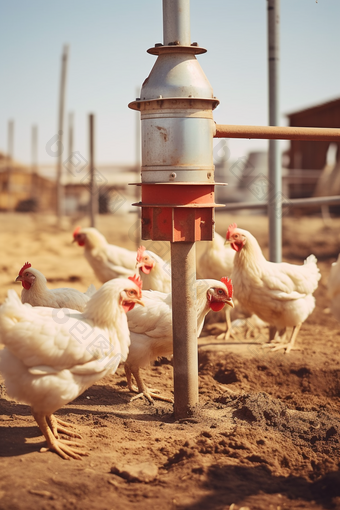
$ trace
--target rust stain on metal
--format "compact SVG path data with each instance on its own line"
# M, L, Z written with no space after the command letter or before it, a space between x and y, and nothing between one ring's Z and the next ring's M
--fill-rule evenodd
M160 126L155 126L157 130L158 129L160 133L163 138L164 142L167 142L168 140L168 133L166 129L164 127Z

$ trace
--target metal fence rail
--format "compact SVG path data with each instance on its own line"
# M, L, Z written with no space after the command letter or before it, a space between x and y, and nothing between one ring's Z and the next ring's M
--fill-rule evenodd
M340 205L340 196L331 196L327 197L315 197L307 198L287 199L281 203L283 207L295 207L331 205ZM251 209L253 210L258 209L266 209L268 206L268 202L237 202L239 203L226 204L224 208L217 208L214 212L234 211L232 210Z

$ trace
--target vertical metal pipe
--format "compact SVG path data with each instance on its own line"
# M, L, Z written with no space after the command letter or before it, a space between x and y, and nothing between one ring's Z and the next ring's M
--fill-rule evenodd
M66 79L67 73L67 67L69 47L66 44L63 49L62 60L61 74L60 85L59 106L58 127L58 137L59 135L58 144L59 149L58 153L57 168L56 208L57 219L59 223L63 212L63 188L61 180L62 180L62 173L63 135L64 120L65 102Z
M74 130L74 112L68 112L68 121L67 152L67 162L70 162L72 165L73 157L73 152ZM69 184L74 182L72 171L68 171L66 174L67 178L65 180L65 185ZM66 186L64 188L65 205L67 204L67 193L69 188ZM65 214L69 213L68 212L66 207Z
M190 0L163 0L163 41L164 45L169 45L169 43L174 43L182 45L191 45L190 28Z
M274 187L269 198L268 210L269 222L269 257L272 262L281 262L282 258L282 172L280 146L279 140L269 140L269 183ZM269 87L269 125L274 126L279 126L279 40L280 18L280 0L267 0L268 16L267 20L268 26L268 65Z
M90 170L90 226L95 228L95 221L96 215L98 211L98 190L95 178L94 155L94 114L89 114L89 148Z
M74 114L73 112L69 112L68 119L68 157L71 157L73 152L74 132Z
M197 332L196 289L196 276L195 243L186 242L171 243L172 290L172 312L173 334L173 357L174 379L174 413L176 419L184 418L193 414L198 403L198 365Z
M13 201L12 188L12 175L13 167L14 145L14 120L8 120L8 146L7 169L7 175L8 173L7 182L7 194L8 198L7 203L7 210L12 211L14 207Z

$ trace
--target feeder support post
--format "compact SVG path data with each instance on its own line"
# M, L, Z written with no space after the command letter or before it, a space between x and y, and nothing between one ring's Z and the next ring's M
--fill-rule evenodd
M172 293L175 298L172 302L173 326L174 392L175 396L174 413L176 417L184 417L194 414L198 401L198 360L197 337L196 286L196 275L195 243L180 242L171 244L172 284Z
M128 106L141 112L142 166L141 203L135 204L142 208L142 240L170 241L171 248L173 349L175 417L179 419L192 415L198 403L198 372L195 241L212 240L215 222L213 144L215 129L212 112L219 102L213 95L213 90L196 57L206 51L195 43L190 43L190 33L189 0L163 0L163 14L164 44L158 44L148 50L150 54L157 55L157 59L149 75L142 85L140 96Z

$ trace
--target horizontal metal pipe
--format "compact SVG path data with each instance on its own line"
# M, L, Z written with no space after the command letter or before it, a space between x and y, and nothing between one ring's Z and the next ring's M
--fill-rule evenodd
M258 139L296 140L323 141L340 141L340 129L336 128L294 127L268 126L228 125L216 124L216 131L215 138L235 138Z
M332 196L328 197L316 197L306 198L290 199L286 199L286 201L282 201L282 207L311 206L334 205L340 205L340 196ZM219 208L214 211L216 212L220 212L236 210L247 209L265 209L269 206L267 202L240 202L236 203L228 204L223 208Z

